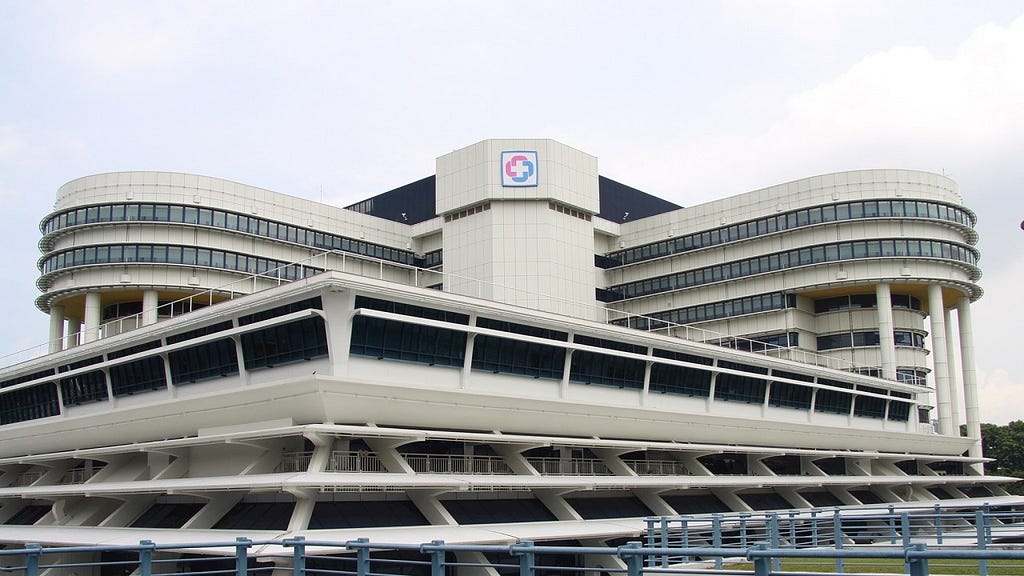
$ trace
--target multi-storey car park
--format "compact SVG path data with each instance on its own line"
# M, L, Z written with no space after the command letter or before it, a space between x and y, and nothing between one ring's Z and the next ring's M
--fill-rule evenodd
M438 158L436 174L343 209L216 178L177 173L127 172L86 176L60 187L54 211L42 220L37 307L50 315L50 353L0 371L0 541L75 544L298 536L342 541L363 536L386 542L614 542L638 535L649 515L934 502L1016 502L998 486L1011 479L983 475L970 309L980 294L974 213L963 205L956 184L944 176L907 170L867 170L816 176L684 209L597 174L597 158L550 140L486 140Z

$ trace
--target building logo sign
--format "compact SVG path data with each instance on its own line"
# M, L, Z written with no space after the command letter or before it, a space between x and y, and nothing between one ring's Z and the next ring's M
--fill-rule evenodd
M538 183L538 164L536 151L503 151L501 155L501 179L503 187L536 187Z

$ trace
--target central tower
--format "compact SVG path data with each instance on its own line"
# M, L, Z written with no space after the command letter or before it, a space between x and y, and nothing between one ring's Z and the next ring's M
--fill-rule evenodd
M600 319L595 305L594 230L592 217L599 212L599 187L597 158L549 139L489 139L437 158L436 211L446 222L443 239L445 282L443 290L588 319Z

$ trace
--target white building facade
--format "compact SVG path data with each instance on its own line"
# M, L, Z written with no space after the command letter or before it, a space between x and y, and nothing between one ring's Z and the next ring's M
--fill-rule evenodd
M231 528L256 537L331 528L331 537L362 537L368 510L450 530L445 541L482 542L480 524L522 522L522 539L604 541L633 533L593 521L613 517L1006 497L998 479L983 476L970 310L980 291L974 213L964 206L955 182L939 175L903 170L868 170L816 176L685 209L599 175L597 158L549 139L486 140L438 158L436 174L342 209L212 177L160 172L122 172L83 177L61 186L53 212L43 218L38 307L50 315L50 355L0 371L0 541L25 525L177 528L198 539ZM396 525L379 541L430 540Z

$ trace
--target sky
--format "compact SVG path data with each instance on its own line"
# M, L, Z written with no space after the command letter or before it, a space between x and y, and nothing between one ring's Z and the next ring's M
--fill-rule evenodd
M983 421L1000 424L1024 418L1024 354L1020 353L1024 276L1024 5L1017 1L778 1L480 2L460 1L266 2L254 0L143 2L0 0L0 241L7 256L0 272L6 330L0 332L0 356L41 343L47 339L47 316L35 308L39 222L52 208L58 186L82 175L121 170L169 170L214 176L343 206L432 174L436 157L486 138L549 137L597 156L601 174L685 206L822 173L867 168L911 168L944 174L958 181L966 204L977 213L985 295L972 306Z

